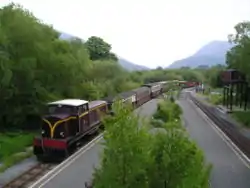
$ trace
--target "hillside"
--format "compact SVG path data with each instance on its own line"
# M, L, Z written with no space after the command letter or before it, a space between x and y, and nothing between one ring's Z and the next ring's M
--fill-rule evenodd
M129 71L145 70L149 70L149 68L144 66L138 65L127 60L121 57L119 57L119 64L124 68ZM76 37L69 34L63 32L59 32L61 33L60 38L64 40L71 40L69 39L74 38Z
M135 64L123 58L119 57L119 62L121 66L129 71L134 71L138 70L136 71L143 70L149 70L149 68L145 66Z
M233 47L233 45L225 41L213 41L204 46L200 49L193 55L189 57L179 60L176 61L167 67L168 68L177 68L186 67L195 68L201 65L204 66L213 66L219 64L225 64L225 55L227 51Z

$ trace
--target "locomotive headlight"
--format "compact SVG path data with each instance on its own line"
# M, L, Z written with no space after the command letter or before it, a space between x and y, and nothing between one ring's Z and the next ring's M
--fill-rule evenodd
M42 129L41 134L44 134L46 132L43 130Z
M64 132L60 132L60 136L64 137Z

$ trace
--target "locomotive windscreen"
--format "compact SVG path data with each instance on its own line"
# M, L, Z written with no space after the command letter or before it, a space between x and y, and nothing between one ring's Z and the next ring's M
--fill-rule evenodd
M77 108L75 107L63 105L49 105L47 111L48 114L72 114L77 113Z

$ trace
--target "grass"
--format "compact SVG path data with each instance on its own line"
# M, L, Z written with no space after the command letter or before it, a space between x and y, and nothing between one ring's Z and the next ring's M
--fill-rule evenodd
M242 124L246 127L250 128L250 111L235 111L232 113L232 117Z
M27 148L32 145L32 140L34 136L35 133L17 132L12 132L8 133L0 133L0 163L1 161L2 165L0 168L0 172L4 171L5 170L9 167L28 157L32 155L32 150Z
M217 105L222 104L223 100L223 96L222 95L214 94L210 94L208 98L209 102L210 102L215 105Z
M199 96L203 97L207 97L209 103L210 102L212 104L217 105L222 104L223 100L223 95L221 94L214 94L211 92L216 92L221 93L220 91L222 90L219 88L215 88L217 89L210 90L212 91L210 92L207 90L206 89L204 93L201 92L196 94Z

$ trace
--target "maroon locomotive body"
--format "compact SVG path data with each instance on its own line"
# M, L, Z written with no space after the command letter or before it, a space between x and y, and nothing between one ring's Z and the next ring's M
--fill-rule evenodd
M76 99L66 99L59 101L53 102L48 104L48 109L47 113L43 117L41 123L41 135L34 138L33 146L34 148L34 153L39 159L45 156L54 156L58 154L61 155L68 155L71 151L75 149L77 144L80 139L86 135L96 132L99 127L101 123L101 118L102 114L107 114L108 110L106 101L93 101L89 102L84 100Z

